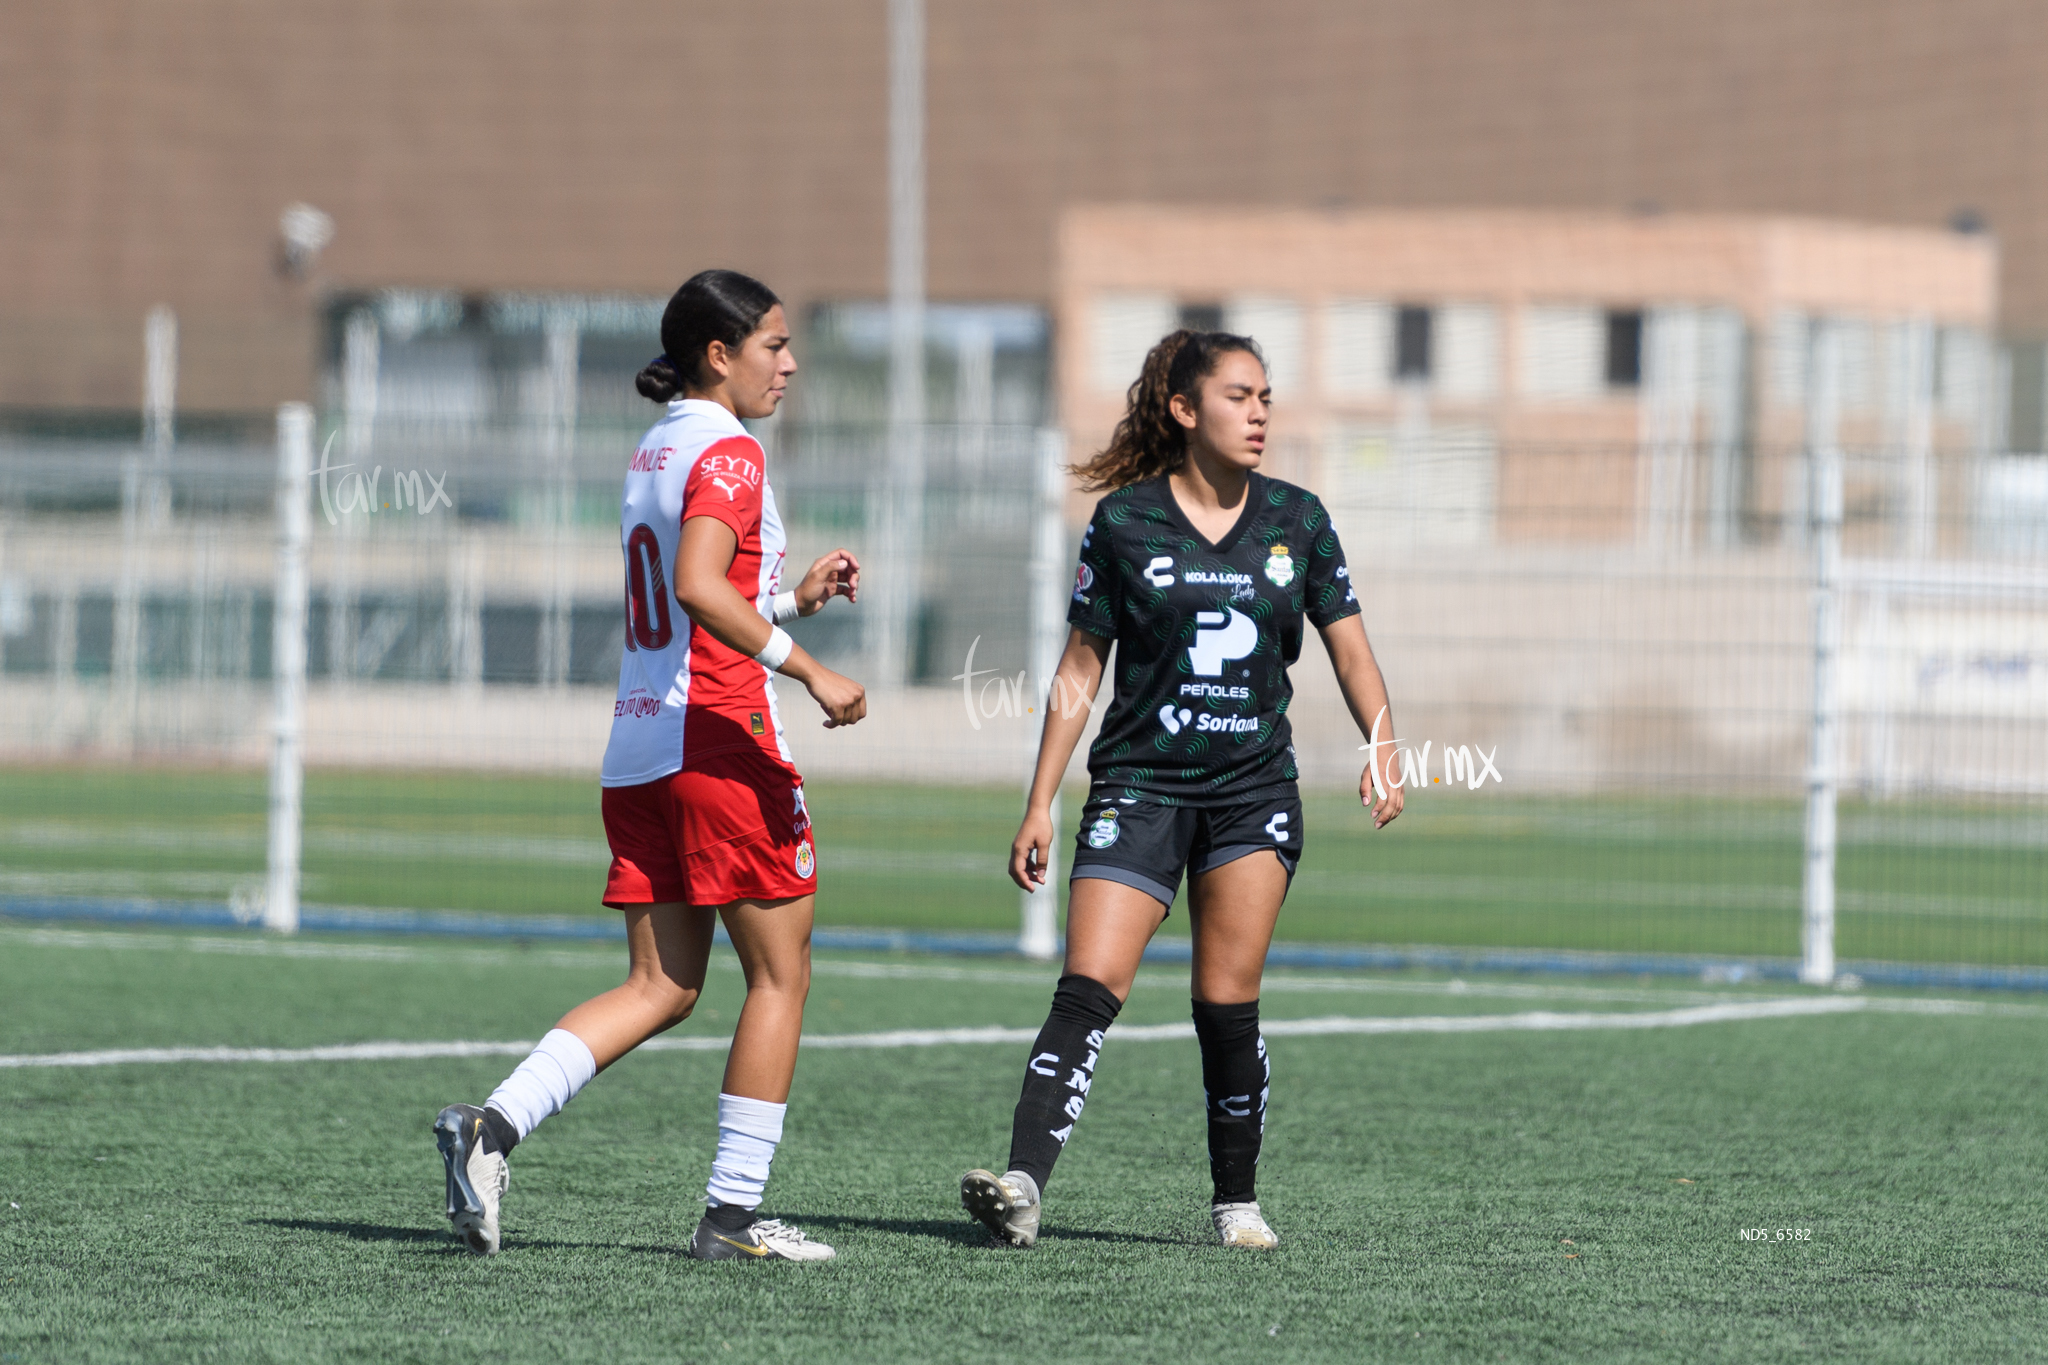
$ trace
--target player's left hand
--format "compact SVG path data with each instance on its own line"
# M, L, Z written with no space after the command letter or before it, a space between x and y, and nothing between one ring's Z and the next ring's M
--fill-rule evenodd
M800 616L807 617L817 613L834 596L843 596L851 603L857 601L860 568L856 558L849 550L837 549L815 561L794 590Z
M1375 829L1383 828L1397 817L1404 807L1404 793L1401 787L1389 784L1384 787L1383 794L1375 794L1372 769L1369 765L1361 776L1360 791L1362 805L1373 811ZM1393 766L1389 755L1388 767Z

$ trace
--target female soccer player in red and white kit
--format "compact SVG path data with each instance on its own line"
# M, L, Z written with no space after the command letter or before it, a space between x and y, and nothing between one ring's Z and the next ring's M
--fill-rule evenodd
M626 475L621 525L626 633L613 725L602 771L604 825L613 855L604 902L625 912L631 966L625 983L572 1009L481 1107L459 1103L442 1110L433 1127L446 1168L448 1216L473 1253L498 1251L500 1201L509 1181L507 1154L603 1068L690 1015L704 980L715 922L722 919L744 970L747 988L718 1099L718 1137L705 1212L688 1250L697 1259L829 1260L832 1249L757 1213L783 1126L807 994L816 855L800 777L792 764L771 676L779 672L803 684L825 713L827 727L855 724L866 712L862 686L819 665L775 623L817 612L835 595L855 600L860 566L843 548L816 561L792 591L779 590L786 539L759 445L739 421L773 415L797 366L780 300L761 283L734 271L700 272L673 295L660 325L664 353L638 375L639 391L668 410L640 441Z

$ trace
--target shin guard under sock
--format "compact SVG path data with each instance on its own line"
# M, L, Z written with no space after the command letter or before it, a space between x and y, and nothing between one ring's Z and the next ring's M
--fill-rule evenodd
M1057 984L1048 1018L1034 1043L1015 1114L1008 1169L1028 1173L1043 1192L1053 1167L1083 1109L1106 1032L1122 1006L1108 986L1082 975L1065 975Z
M1265 1118L1270 1072L1265 1043L1259 1031L1258 1002L1220 1005L1192 1002L1193 1020L1200 1048L1206 1101L1208 1135L1215 1203L1252 1202Z
M487 1111L495 1110L515 1132L514 1142L525 1139L545 1119L560 1111L597 1073L597 1064L589 1047L574 1034L559 1027L552 1029L486 1101Z

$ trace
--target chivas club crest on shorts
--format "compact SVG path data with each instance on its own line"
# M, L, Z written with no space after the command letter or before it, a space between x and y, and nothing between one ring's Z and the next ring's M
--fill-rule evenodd
M800 877L808 879L813 876L815 868L815 856L813 846L807 838L799 844L795 856L795 868Z

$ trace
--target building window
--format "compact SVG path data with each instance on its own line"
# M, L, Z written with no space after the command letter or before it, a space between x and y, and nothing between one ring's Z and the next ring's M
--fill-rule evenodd
M1441 308L1434 330L1433 387L1445 400L1480 403L1494 397L1498 388L1499 362L1499 329L1496 311L1490 304L1452 303Z
M1403 305L1396 310L1394 376L1399 381L1428 381L1432 372L1432 312L1427 306Z
M1176 313L1171 299L1159 295L1136 293L1105 293L1094 298L1089 320L1090 379L1097 393L1122 394L1140 373L1146 353L1175 325Z
M1269 382L1276 390L1290 386L1297 393L1305 386L1305 339L1302 307L1292 299L1270 296L1246 296L1232 299L1224 311L1223 325L1226 330L1249 337L1258 344L1263 354Z
M1605 391L1603 369L1604 317L1598 308L1565 304L1532 304L1522 310L1518 384L1522 394L1535 401L1572 403L1598 400Z
M1009 304L931 303L924 309L926 420L955 423L965 432L994 425L1038 424L1045 414L1049 330L1045 314L1033 306ZM885 423L888 419L888 370L892 331L891 308L881 301L845 300L815 304L801 337L804 380L797 386L796 419L804 425L842 427ZM1116 393L1115 378L1135 379L1144 354L1170 327L1173 312L1167 300L1149 308L1142 296L1117 296L1134 306L1124 318L1097 310L1092 322L1097 329L1091 365L1101 363L1105 343L1116 366L1106 388L1092 375L1089 384Z
M657 345L665 300L659 297L499 294L464 296L451 291L395 290L338 295L328 303L327 405L365 433L374 424L442 424L464 429L497 422L638 427L645 424L648 404L634 389L634 377Z
M1766 342L1770 401L1778 407L1795 408L1804 406L1808 363L1808 319L1804 314L1789 310L1779 310L1771 317Z
M1610 311L1606 314L1605 379L1609 388L1637 388L1642 382L1643 313L1638 310Z
M1391 334L1393 329L1392 310L1384 301L1365 299L1333 299L1325 305L1322 368L1322 381L1326 394L1339 399L1370 400L1384 396L1392 373Z

